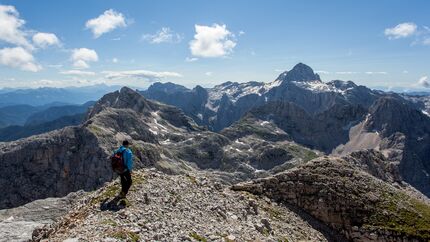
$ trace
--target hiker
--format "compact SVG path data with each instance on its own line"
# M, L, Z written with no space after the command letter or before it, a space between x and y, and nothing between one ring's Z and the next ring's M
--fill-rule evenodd
M120 198L125 198L131 185L132 185L132 181L131 174L133 166L133 156L132 152L129 148L130 142L129 144L128 140L124 140L121 146L114 152L114 156L118 155L120 156L124 166L120 166L122 171L123 172L119 171L116 172L120 175L121 181L121 191L119 195L117 196Z

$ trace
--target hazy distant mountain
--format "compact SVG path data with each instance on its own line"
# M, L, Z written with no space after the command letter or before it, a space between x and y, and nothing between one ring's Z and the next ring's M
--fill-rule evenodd
M37 112L33 114L28 117L25 123L25 125L34 125L43 123L51 121L59 118L65 116L72 116L72 115L85 113L88 109L90 106L94 105L95 101L90 101L80 105L72 105L54 106L41 111Z
M50 88L46 87L33 89L20 89L8 90L0 93L0 106L8 106L18 104L25 104L35 106L39 106L44 105L55 102L65 103L72 104L82 104L89 101L98 99L107 93L116 90L118 90L119 86L109 86L101 84L99 85L80 87L54 88Z
M0 142L12 141L30 136L44 133L69 126L79 125L85 117L85 113L77 113L77 114L62 116L55 119L43 122L40 122L32 124L27 124L23 126L15 125L5 127L0 129Z
M33 114L41 110L45 107L36 107L29 105L25 104L23 105L14 105L2 107L0 107L0 127L5 127L11 125L22 125L26 122L27 118L31 116Z

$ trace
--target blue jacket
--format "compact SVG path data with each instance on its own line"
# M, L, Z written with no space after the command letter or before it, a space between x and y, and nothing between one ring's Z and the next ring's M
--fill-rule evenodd
M131 172L133 167L133 155L131 150L130 149L123 146L119 147L114 153L114 154L119 152L123 152L124 150L123 156L125 165L127 170Z

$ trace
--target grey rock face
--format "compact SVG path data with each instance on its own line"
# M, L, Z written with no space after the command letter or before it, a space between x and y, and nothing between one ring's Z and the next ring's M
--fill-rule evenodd
M66 197L58 198L49 198L41 200L37 200L19 207L11 209L0 210L0 241L28 241L32 239L32 234L34 229L56 222L62 216L68 213L74 203L84 195L84 192L69 193Z
M271 83L255 82L240 83L234 82L227 82L211 88L204 89L198 86L192 90L170 83L163 84L157 83L152 86L142 93L145 97L179 107L190 117L194 119L197 124L207 126L209 130L219 131L229 126L233 123L238 120L245 114L252 109L263 105L269 102L275 102L279 101L288 102L293 102L309 113L316 114L326 111L336 105L359 105L366 109L381 95L363 86L358 86L351 82L333 81L324 84L308 65L299 63L292 70L283 73Z
M379 99L371 108L369 119L366 123L367 130L375 130L379 132L382 137L392 137L401 134L404 136L403 146L403 153L399 165L400 172L404 180L421 191L428 196L430 196L430 178L428 175L430 172L430 118L399 99L388 97ZM385 146L390 147L390 145L395 146L396 142L385 144Z
M339 158L322 157L295 168L271 177L240 184L233 186L234 190L246 191L256 194L267 196L277 201L289 204L302 210L316 218L351 241L421 241L430 236L430 219L422 219L430 205L425 201L410 197L403 191L395 188L384 182L357 168L354 164ZM404 215L409 214L418 218L409 220ZM421 231L417 226L422 223L426 224ZM361 155L349 159L357 159ZM392 223L389 227L386 223ZM403 226L400 230L398 226Z

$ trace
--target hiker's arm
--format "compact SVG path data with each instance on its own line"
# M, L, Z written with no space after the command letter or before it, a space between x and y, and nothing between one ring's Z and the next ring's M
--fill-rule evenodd
M126 152L126 164L128 171L130 171L131 173L133 166L133 155L131 151L127 151L129 152Z

